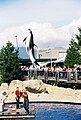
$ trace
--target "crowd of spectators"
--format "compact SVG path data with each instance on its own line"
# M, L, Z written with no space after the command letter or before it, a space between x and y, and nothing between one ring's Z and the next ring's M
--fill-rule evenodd
M69 77L71 79L81 79L81 65L79 65L75 64L73 68L72 68L68 66L68 68L64 67L66 66L60 66L59 64L55 64L51 67L52 66L44 66L39 69L33 69L31 64L31 66L27 68L28 67L25 67L26 71L29 71L28 75L29 73L30 77L35 76L41 76L39 75L44 76L45 76L45 75L49 77L57 77L61 78L66 79Z
M54 65L51 69L51 67L44 67L44 71L47 71L48 72L48 76L54 76L55 78L56 74L57 73L58 73L58 77L61 78L65 78L69 77L71 79L81 79L81 65L77 65L75 64L73 68L72 68L68 66L68 68L67 68L64 66L62 67L58 65Z

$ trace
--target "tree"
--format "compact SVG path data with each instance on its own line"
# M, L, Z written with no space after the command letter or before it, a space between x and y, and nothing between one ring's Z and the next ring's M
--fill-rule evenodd
M14 49L16 48L11 44L13 43L10 42L6 43L6 47L3 46L0 52L0 68L1 78L3 82L11 83L10 82L12 81L10 80L17 79L19 78L19 74L20 70L19 68L18 53L18 49Z
M69 67L74 67L74 64L79 64L80 60L80 57L79 46L77 42L76 43L74 38L72 39L71 40L69 46L68 50L67 48L67 53L64 64L65 64L66 67L71 66Z
M81 28L78 28L79 32L79 35L75 34L77 35L75 35L78 42L78 44L80 48L81 51Z
M75 35L78 42L79 51L80 53L80 57L79 64L81 64L81 28L78 28L79 32L78 36L77 34Z
M77 34L79 35L75 34L75 38L72 38L70 42L69 47L67 50L67 53L64 64L66 65L64 66L68 66L73 67L75 63L76 64L81 64L81 28L78 28L79 34Z

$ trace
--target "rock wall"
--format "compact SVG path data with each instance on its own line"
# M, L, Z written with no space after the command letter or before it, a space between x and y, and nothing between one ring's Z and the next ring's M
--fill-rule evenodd
M5 101L15 101L15 91L18 86L19 88L20 89L18 90L23 91L24 88L27 88L27 91L31 93L35 93L35 94L44 92L45 94L46 90L46 87L41 80L36 80L38 79L34 80L28 80L24 81L16 80L11 81L10 86L9 84L9 87L7 83L2 83L0 87L0 94L4 94L2 93L6 92L7 97Z

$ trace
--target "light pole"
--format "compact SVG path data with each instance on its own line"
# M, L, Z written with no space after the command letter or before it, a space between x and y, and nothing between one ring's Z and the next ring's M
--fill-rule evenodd
M39 54L39 59L41 59L42 54Z
M52 68L52 49L50 49L50 54L51 58L50 56L51 62L51 70Z
M18 52L19 53L19 49L18 44L17 35L15 36L16 40L17 50ZM19 58L21 56L18 54Z
M52 55L51 57L51 70L52 68Z
M15 36L16 38L16 42L17 48L18 50L18 44L17 35Z

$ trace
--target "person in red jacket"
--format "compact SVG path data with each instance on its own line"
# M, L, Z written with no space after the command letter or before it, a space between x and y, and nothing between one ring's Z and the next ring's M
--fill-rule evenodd
M23 104L25 109L28 114L29 112L29 103L28 94L26 90L26 87L22 95L23 100L24 98L24 103Z
M20 93L19 88L18 86L15 92L16 98L15 96L16 100L16 109L19 109L19 105Z

